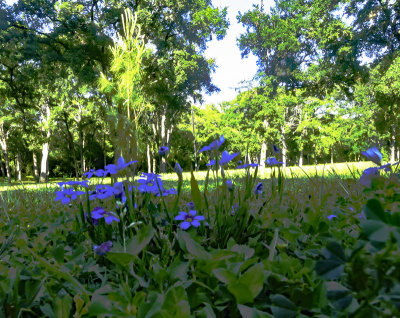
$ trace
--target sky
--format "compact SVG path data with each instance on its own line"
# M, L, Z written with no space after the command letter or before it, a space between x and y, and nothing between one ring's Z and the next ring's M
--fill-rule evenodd
M250 54L248 58L241 59L241 54L236 42L237 38L246 30L237 21L238 12L244 13L252 8L253 4L260 4L262 0L212 0L214 7L228 7L228 12L227 17L230 23L230 26L224 39L220 41L214 39L208 43L208 47L205 52L206 58L214 58L217 66L215 73L212 74L212 80L215 85L220 88L220 92L214 93L210 96L204 93L203 96L204 101L203 104L218 104L224 101L229 101L235 98L238 92L234 89L241 86L240 82L252 80L257 71L256 61L256 57ZM268 8L275 2L272 0L264 0L264 9ZM9 5L17 1L15 0L5 0Z
M261 0L213 0L214 7L228 7L228 12L227 17L230 23L230 26L224 39L220 41L214 39L208 43L208 47L205 52L206 58L214 58L216 61L217 68L212 77L213 83L222 91L211 95L203 94L204 104L218 104L224 101L228 101L234 99L238 92L234 90L242 85L239 82L252 80L257 71L256 61L256 57L251 54L246 58L242 59L240 50L237 45L237 39L245 30L243 26L237 22L237 18L238 12L244 13L252 8L252 4L260 4ZM263 2L266 9L272 1L267 0Z

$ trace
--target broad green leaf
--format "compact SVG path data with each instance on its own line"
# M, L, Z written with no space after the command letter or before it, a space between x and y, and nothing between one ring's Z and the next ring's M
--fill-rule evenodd
M364 207L365 214L368 220L372 220L381 221L387 224L388 224L389 218L388 220L388 215L384 210L380 202L376 199L369 199Z
M250 307L240 304L238 304L238 308L242 317L251 318L267 318L271 317L272 318L273 316L267 313L261 311L255 308Z
M298 312L297 306L290 300L283 295L277 294L278 295L274 295L270 296L270 297L272 304L271 309L275 318L289 318L297 316Z
M344 263L341 261L333 259L328 259L330 260L321 260L317 261L315 268L317 274L326 279L332 280L337 279L340 277L344 270Z
M69 317L72 305L72 297L67 294L67 295L61 298L57 298L55 301L55 316L60 318Z
M237 281L236 275L232 272L226 269L222 268L217 268L212 270L213 274L222 282L226 284L232 284Z
M390 227L386 224L381 221L373 220L363 220L360 225L361 228L363 233L365 233L370 241L382 242L386 242L390 237Z
M323 255L328 259L335 259L339 261L345 262L346 261L346 257L342 248L341 245L334 241L329 241L323 251Z
M210 254L198 243L186 232L181 230L178 234L178 238L180 243L184 245L187 251L191 254L203 260L211 258Z
M130 241L127 245L126 252L132 255L137 255L141 252L143 248L147 246L153 237L155 232L153 228L149 226L145 226L141 228L140 227L138 234L130 240Z

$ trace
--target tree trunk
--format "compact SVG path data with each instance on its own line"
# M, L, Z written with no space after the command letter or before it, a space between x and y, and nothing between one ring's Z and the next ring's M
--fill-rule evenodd
M18 181L22 181L22 167L21 156L19 152L17 153L16 162L17 178Z
M395 143L396 129L395 125L392 125L391 141L390 146L391 155L390 156L390 162L392 162L392 164L395 160Z
M400 161L400 147L397 147L397 161Z
M193 106L191 107L192 123L192 130L194 138L193 142L194 150L195 169L195 171L198 171L197 156L196 139L196 135L194 119L194 115Z
M45 182L48 180L49 168L48 163L50 135L51 135L50 127L50 119L51 121L50 114L50 108L48 104L49 103L45 103L45 118L43 114L42 116L42 120L45 124L46 128L46 141L42 146L42 154L41 167L40 178L40 182Z
M302 167L303 165L304 156L303 153L303 149L300 149L299 162L299 167Z
M0 167L4 182L5 180L6 174L2 159L1 153L3 152L1 150L0 152Z
M39 180L39 172L37 159L37 155L34 150L32 153L33 165L33 175L35 182L38 182Z
M147 146L147 159L148 173L151 173L151 157L150 144L148 141Z
M46 182L48 178L48 164L49 146L49 142L47 142L42 145L42 152L41 167L40 178L40 182Z
M166 116L164 113L161 117L161 142L162 146L167 146L166 126ZM165 173L166 171L166 161L165 156L161 156L160 165L160 171L161 173Z
M85 145L84 140L84 135L82 129L79 134L80 136L80 147L81 171L81 177L86 172L86 168L84 154L84 149Z
M265 168L266 154L267 150L267 146L264 140L261 146L260 161L259 163L261 168L262 167Z
M155 173L156 173L156 159L153 155L153 159L152 172Z
M283 167L286 167L287 163L287 147L286 142L285 129L285 125L282 125L281 129L282 139L282 157Z
M11 172L9 160L8 153L8 147L7 140L5 139L1 139L3 140L0 140L2 150L5 163L7 177L7 181L10 185L11 183Z
M333 161L334 157L334 149L335 148L331 147L331 163L333 166L334 163L334 159Z

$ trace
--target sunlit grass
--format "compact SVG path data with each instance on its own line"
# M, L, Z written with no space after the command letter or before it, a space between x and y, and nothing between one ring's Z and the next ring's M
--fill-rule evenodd
M292 167L282 168L283 175L287 179L305 179L317 177L328 178L334 178L338 177L346 179L349 178L358 178L364 169L374 166L372 162L352 162L348 163L325 164L304 166L301 168L296 166ZM56 183L63 181L76 180L72 178L67 179L55 178L48 182L39 184L30 179L19 182L14 182L10 185L4 182L0 182L0 191L26 190L53 191L59 187ZM226 177L235 180L240 180L247 172L243 169L233 169L225 171ZM175 172L162 174L162 178L165 184L169 187L173 187L178 180L178 178ZM259 168L257 177L262 180L271 178L272 168ZM201 189L203 185L208 171L198 171L194 173L195 177L199 183ZM191 176L190 172L184 172L183 177L184 183L183 187L184 191L190 189L190 180ZM95 178L91 178L91 184L111 184L111 178L108 177L103 179ZM211 182L209 187L213 188L214 173L210 172L209 178ZM251 168L252 174L255 169Z

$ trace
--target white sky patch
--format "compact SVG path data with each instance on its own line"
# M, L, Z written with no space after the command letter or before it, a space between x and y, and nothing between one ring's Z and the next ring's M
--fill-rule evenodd
M241 81L251 81L257 71L257 67L256 63L257 59L252 53L246 58L242 59L241 54L236 41L240 34L245 33L245 29L242 25L238 23L236 17L240 11L242 14L251 9L254 3L260 5L261 0L213 0L213 6L221 8L227 6L228 10L227 18L231 24L224 39L220 41L214 39L208 43L208 47L205 53L206 57L215 59L217 67L216 71L212 75L213 84L220 88L221 91L210 96L203 92L204 104L218 104L224 101L229 101L235 98L238 93L235 89L242 86ZM274 0L263 0L264 8L266 10L274 4Z

